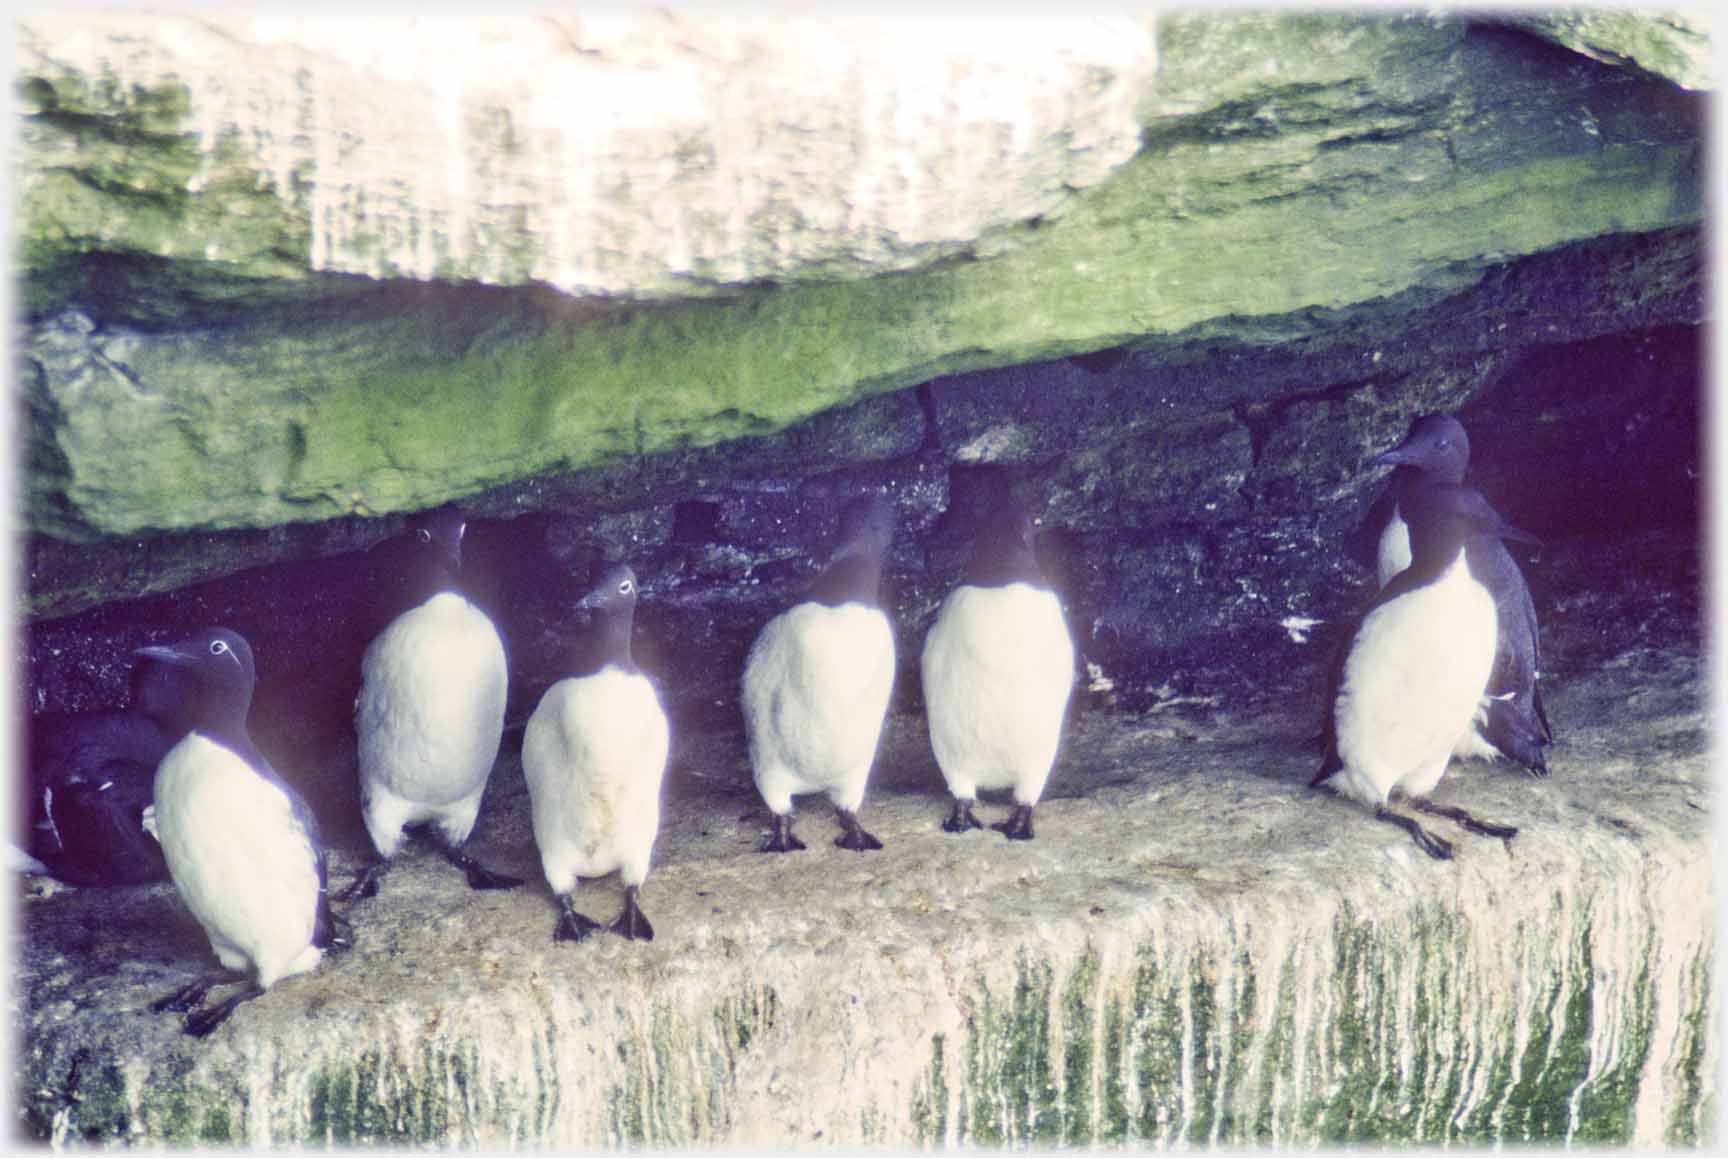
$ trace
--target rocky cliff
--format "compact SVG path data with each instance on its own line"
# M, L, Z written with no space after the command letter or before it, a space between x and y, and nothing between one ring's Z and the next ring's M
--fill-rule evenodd
M648 953L598 945L599 981L550 945L546 899L533 891L488 908L428 867L408 910L381 908L350 958L257 1004L203 1047L136 1011L201 949L167 889L30 893L21 912L19 1095L34 1137L136 1140L979 1141L1701 1140L1710 1134L1716 1057L1698 639L1707 115L1716 78L1706 17L1602 11L1513 14L1282 12L774 19L692 12L412 20L127 11L32 13L17 26L16 78L23 712L104 706L124 695L127 651L195 622L226 622L252 639L263 675L252 731L352 859L361 850L349 716L370 548L418 509L457 498L474 518L469 550L507 635L517 726L550 678L590 559L622 553L644 580L637 649L673 704L675 813L652 889L669 934ZM1529 826L1510 859L1493 843L1451 867L1409 862L1397 840L1305 787L1326 656L1366 597L1360 519L1380 480L1365 463L1428 409L1460 412L1473 435L1476 485L1548 546L1520 555L1545 622L1560 742L1550 782L1466 764L1459 791ZM893 492L902 520L886 575L903 661L890 744L876 770L890 855L832 863L846 889L810 896L753 854L750 775L737 737L736 678L752 632L803 586L840 500L864 485ZM941 795L920 722L916 646L964 562L977 497L1004 479L1033 503L1084 666L1054 819L1030 851L954 843L925 821ZM510 734L486 838L534 876ZM486 1037L503 1008L520 1040Z

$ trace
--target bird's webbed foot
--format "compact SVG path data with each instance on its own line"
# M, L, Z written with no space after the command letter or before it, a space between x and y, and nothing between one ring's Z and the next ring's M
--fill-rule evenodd
M598 923L576 911L572 897L567 896L560 898L561 910L554 932L554 941L583 941L591 934L602 927Z
M490 890L503 890L518 887L524 883L523 879L493 871L486 868L456 846L444 846L443 851L448 862L462 870L471 889L479 891Z
M792 830L792 813L774 815L772 831L759 847L758 851L764 853L782 853L806 849L806 845L795 837Z
M854 812L843 809L837 809L839 821L844 831L834 842L837 847L857 851L866 851L879 850L883 848L882 842L863 828Z
M973 814L974 799L968 798L964 799L956 797L951 812L941 826L944 831L951 833L964 833L973 829L980 829L984 826Z
M1034 805L1017 804L1007 819L991 826L994 830L1002 832L1009 840L1030 840L1034 838L1032 819Z
M217 1004L197 1009L189 1013L183 1023L183 1031L188 1035L201 1038L208 1035L228 1018L239 1005L262 995L266 990L254 983L247 988L239 991Z
M1452 858L1453 846L1443 838L1423 828L1415 819L1393 811L1382 805L1373 813L1376 819L1403 828L1421 850L1434 859L1447 860Z
M389 868L390 862L385 859L378 859L365 866L357 875L350 885L335 895L335 900L344 903L351 903L377 896L379 881Z
M1440 816L1454 821L1469 832L1502 840L1509 852L1512 840L1519 832L1518 828L1479 820L1460 807L1437 804L1425 798L1412 798L1411 806L1427 814Z
M652 941L654 936L654 930L638 904L638 886L627 886L625 890L624 908L609 930L631 940Z
M150 1004L151 1012L187 1012L202 1003L206 994L212 987L240 979L240 974L223 973L202 976Z

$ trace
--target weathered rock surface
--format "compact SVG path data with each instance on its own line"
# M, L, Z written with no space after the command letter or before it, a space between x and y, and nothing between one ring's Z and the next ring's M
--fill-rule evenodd
M1698 581L1706 264L1702 229L1708 23L1656 12L1416 13L1173 13L1068 31L1030 67L1005 27L960 68L937 32L884 66L873 35L805 24L794 46L748 20L664 15L534 22L522 41L484 20L457 61L428 19L383 53L365 28L207 14L32 14L19 32L25 628L19 641L26 712L114 705L130 648L204 622L242 629L260 657L253 735L319 812L344 876L361 854L350 714L370 595L366 552L416 508L460 496L472 514L468 557L506 632L518 728L578 624L568 606L595 555L623 554L644 580L636 652L665 687L678 737L648 945L553 946L545 892L479 898L430 858L403 866L356 916L358 948L251 1006L202 1046L145 1007L206 957L168 887L99 893L27 888L19 927L17 1091L26 1135L68 1141L1040 1142L1711 1142L1718 1066ZM1402 835L1307 787L1323 660L1367 596L1358 522L1379 481L1364 464L1426 409L1457 410L1473 434L1476 484L1547 546L1520 555L1543 619L1557 747L1551 781L1467 764L1441 794L1524 829L1513 854L1473 839L1451 865L1421 861ZM886 584L904 661L869 822L889 847L866 858L831 848L821 805L800 823L809 853L768 859L737 725L736 680L751 635L803 585L840 501L863 485L891 490L902 517ZM921 722L916 647L963 565L978 496L1007 480L1043 515L1042 550L1082 648L1082 697L1034 844L950 837ZM480 833L485 852L538 881L512 739ZM562 95L595 94L567 123L506 61L534 61ZM412 113L381 138L367 108ZM584 906L606 917L617 888L599 885Z
M1508 276L1494 314L1468 315L1458 302L1415 316L1426 341L1256 352L1216 361L1196 351L1122 352L1108 362L1058 363L942 379L922 389L879 396L773 436L659 459L654 469L587 472L500 491L474 503L470 565L490 574L513 662L514 712L525 718L564 639L580 626L569 610L592 559L606 552L630 558L647 590L637 645L655 658L678 705L730 712L748 639L807 582L838 505L858 486L885 486L895 494L902 523L889 563L889 593L904 634L902 686L916 688L915 642L965 565L975 493L1004 473L1043 511L1046 553L1086 656L1135 703L1172 678L1186 689L1227 677L1302 621L1329 635L1359 605L1368 555L1358 527L1381 478L1365 461L1398 440L1412 411L1455 408L1475 435L1477 484L1515 521L1550 540L1589 531L1668 527L1696 532L1704 458L1698 432L1704 361L1701 330L1685 324L1589 338L1605 320L1531 288L1598 283L1605 299L1617 279L1574 260L1523 286ZM309 687L328 687L330 730L346 729L367 593L363 539L326 558L287 528L259 537L315 557L32 622L23 639L32 710L110 706L124 696L126 653L186 622L216 620L242 629L263 657L264 695L304 704ZM149 565L161 556L127 542L118 566L87 550L32 554L33 581L52 591L62 574L86 604L131 582L163 581ZM1228 401L1258 382L1290 395L1280 408ZM1698 304L1685 290L1652 316L1688 315ZM1208 392L1220 399L1218 412L1183 410L1179 401ZM377 535L395 519L331 523ZM1482 326L1507 342L1492 354L1481 347ZM1526 566L1539 586L1547 566L1537 553Z
M455 1142L480 1145L669 1143L1276 1144L1367 1142L1708 1145L1715 1111L1713 809L1702 692L1697 555L1688 537L1643 536L1624 549L1594 537L1555 548L1549 703L1560 739L1548 781L1476 763L1455 767L1439 796L1522 829L1511 847L1460 833L1455 862L1430 862L1399 832L1307 786L1318 656L1294 641L1262 662L1263 681L1200 700L1171 697L1149 712L1079 711L1030 844L940 832L944 803L920 721L895 718L866 811L882 853L836 850L826 806L807 807L798 824L810 851L776 858L756 854L766 815L745 786L737 732L681 734L656 870L643 895L657 939L553 944L555 907L540 882L515 760L503 761L476 841L489 860L536 881L515 894L474 894L436 857L410 857L353 916L357 947L246 1007L206 1042L146 1006L204 963L202 937L165 886L120 890L25 889L18 928L19 1094L25 1134L68 1144ZM583 911L608 920L620 897L611 880L583 890ZM359 862L350 845L337 856L342 880Z
M180 530L240 529L411 510L507 483L782 430L815 413L942 375L1168 339L1297 344L1386 301L1430 301L1493 281L1511 260L1578 241L1695 226L1702 218L1701 97L1658 79L1586 60L1533 37L1448 16L1263 14L1171 18L1159 26L1159 74L1140 88L1140 149L1129 162L1059 205L1026 212L959 257L896 276L798 285L790 273L747 270L726 297L639 307L520 289L442 293L319 276L286 299L282 277L243 294L234 283L252 276L204 256L211 212L245 225L300 224L255 246L291 281L331 267L289 198L313 198L335 168L259 182L250 131L224 135L199 119L206 98L194 83L134 89L127 57L102 74L101 51L50 53L45 31L21 35L26 88L22 245L33 324L23 352L34 484L27 496L32 529L72 542ZM186 191L205 155L240 149L231 181ZM343 152L316 118L303 129L314 147ZM431 270L440 276L487 277L493 252L475 269ZM99 202L85 225L66 186ZM515 154L495 149L487 162L508 177ZM165 175L150 166L163 149L181 159ZM264 206L222 205L229 186ZM1131 85L1124 74L1097 98L1112 101ZM771 222L747 236L774 251ZM668 231L650 219L642 227L658 242ZM598 249L634 248L633 233Z
M556 473L494 488L467 500L476 514L498 519L549 511L606 526L619 513L655 511L662 522L678 503L703 500L730 477L781 487L808 473L925 455L928 475L999 465L1052 492L1051 522L1099 531L1194 522L1226 534L1256 516L1302 516L1363 490L1365 459L1396 440L1411 413L1511 390L1549 350L1614 334L1696 325L1703 318L1702 254L1697 230L1580 244L1496 269L1476 288L1430 301L1420 297L1316 324L1302 341L1165 338L1069 359L956 375L825 411L777 433L626 457L615 465ZM253 531L127 537L75 544L38 534L27 545L27 611L57 617L105 600L178 588L252 565L362 548L399 529L401 519L357 516ZM329 482L341 477L344 455L312 456L292 390L257 424L230 429L232 469L253 479L238 495L188 494L188 504L245 502L277 468L272 448L299 446L296 471L316 470ZM395 355L432 362L466 333L521 315L494 312L488 299L426 291L420 309L396 323L419 337ZM390 414L356 394L352 445L365 445L379 429L396 441L479 443L463 415ZM192 466L212 451L164 413L162 437L149 451L192 472L152 475L160 490L117 492L112 502L163 503L201 478ZM53 444L32 439L26 485L45 504L67 484L71 471ZM239 359L195 406L250 408L260 392L251 362ZM44 331L43 363L69 369L92 351L90 330ZM1650 404L1592 355L1566 371L1627 406ZM103 423L120 417L98 404L91 391L77 400L95 454L104 444ZM110 364L96 357L69 371L129 390ZM360 343L344 355L389 368L391 355ZM512 429L529 438L545 427L529 412ZM1660 393L1691 388L1677 378L1651 384ZM495 452L505 461L514 435L499 434ZM344 501L370 512L369 497L355 491ZM1080 501L1087 487L1110 496L1106 503ZM640 542L626 537L610 547L635 553ZM450 383L450 406L460 409L461 385ZM796 537L781 536L781 551L798 546ZM613 430L621 445L635 433Z
M1661 10L1635 10L1600 7L1506 13L1503 19L1543 35L1570 49L1609 63L1628 63L1689 88L1712 89L1720 83L1720 59L1712 44L1718 12L1702 6L1694 8Z
M258 277L319 273L551 286L570 294L673 299L762 280L871 277L969 251L991 233L1052 211L1138 150L1137 102L1157 64L1151 19L1131 13L1082 19L1010 14L986 22L926 15L616 10L573 14L478 16L188 12L35 13L19 27L28 145L36 164L23 185L32 266L83 250L141 254ZM150 197L158 212L114 211L115 197Z

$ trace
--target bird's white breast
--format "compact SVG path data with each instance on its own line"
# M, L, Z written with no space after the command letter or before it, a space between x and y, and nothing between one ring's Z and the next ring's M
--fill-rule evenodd
M424 804L443 805L477 794L484 786L497 753L502 732L507 686L506 656L496 628L485 614L457 593L444 592L397 617L369 646L363 660L363 683L356 710L361 775L364 781L382 784L398 797Z
M279 977L311 967L318 955L310 946L318 901L317 856L283 789L257 773L234 751L194 730L173 747L159 764L154 787L156 824L164 855L177 890L227 964L225 949L238 951L266 987Z
M1437 580L1376 607L1363 621L1348 653L1334 711L1338 753L1345 766L1338 785L1348 793L1371 802L1380 802L1395 785L1420 796L1432 787L1457 740L1469 726L1491 671L1496 639L1496 619L1492 597L1468 572L1463 552Z
M1383 587L1397 574L1408 568L1412 560L1408 526L1395 506L1390 518L1381 533L1377 546L1377 570L1378 586Z
M601 875L637 858L643 870L658 829L660 793L669 749L669 725L654 684L641 674L608 667L591 676L561 680L546 691L526 726L523 742L523 768L530 793L536 839L554 889L562 887L556 877Z
M959 586L948 596L927 636L921 666L932 743L944 773L960 772L983 787L1003 786L1031 775L1045 776L1054 757L1074 677L1074 648L1056 596L1050 591L1018 583L999 587Z
M813 788L828 786L870 764L875 752L895 675L895 647L892 627L882 609L853 602L834 607L812 602L796 605L766 625L753 644L746 663L743 700L752 747L762 759L787 766Z

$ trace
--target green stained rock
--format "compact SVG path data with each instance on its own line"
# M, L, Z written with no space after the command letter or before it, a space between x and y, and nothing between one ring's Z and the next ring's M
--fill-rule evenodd
M1000 230L983 254L871 280L739 289L722 298L639 307L577 303L528 289L328 294L323 278L298 307L287 298L211 327L184 313L167 330L136 324L157 314L146 266L123 269L127 291L63 311L48 308L58 287L77 296L93 274L52 255L46 210L26 213L27 298L42 310L24 348L32 460L54 465L27 490L31 527L71 541L160 530L245 528L410 510L518 481L777 431L827 409L956 371L1024 363L1171 337L1297 341L1399 295L1432 299L1476 285L1503 262L1590 237L1645 234L1702 220L1699 102L1664 83L1589 65L1534 40L1445 19L1261 17L1171 20L1161 40L1163 68L1137 157L1044 217ZM222 301L265 268L189 258L177 237L206 236L258 255L287 253L264 212L241 211L212 192L185 194L185 141L168 134L164 160L130 181L186 216L157 243L116 245L227 277ZM26 202L39 180L58 180L47 123L27 154ZM104 129L126 156L165 114L134 112L137 129ZM195 215L220 204L229 230L263 228L252 240L211 233ZM163 302L193 301L180 277Z
M1688 325L1702 279L1702 101L1662 80L1589 61L1513 29L1424 14L1168 15L1158 28L1162 71L1135 98L1137 157L960 247L909 245L894 276L864 277L829 250L765 283L732 284L728 254L694 260L690 301L573 300L536 287L390 283L320 270L304 165L258 180L241 133L188 131L185 87L27 76L20 94L23 449L28 526L54 542L30 582L43 607L170 587L251 562L364 546L399 512L480 493L492 519L542 507L576 512L555 534L561 560L607 538L587 519L597 508L641 542L667 542L705 479L767 478L923 454L937 463L922 513L946 508L949 468L1011 464L1050 489L1057 520L1117 553L1108 581L1154 592L1170 630L1223 627L1240 600L1281 648L1293 555L1333 558L1336 541L1298 519L1361 488L1350 476L1416 406L1456 406L1523 349L1649 325ZM24 886L14 1004L19 1132L34 1142L97 1145L922 1145L1711 1144L1718 1062L1707 760L1697 647L1652 651L1646 627L1675 601L1648 593L1635 611L1575 591L1553 604L1594 647L1616 626L1637 640L1626 654L1568 652L1549 705L1566 739L1545 782L1466 764L1442 789L1524 829L1514 858L1486 841L1437 866L1348 805L1307 789L1309 716L1253 721L1233 696L1212 715L1077 716L1032 845L942 834L927 744L908 727L883 755L899 781L870 802L885 853L861 859L816 839L800 858L760 858L741 750L690 757L647 885L658 940L554 945L544 891L471 896L432 858L404 863L355 918L356 948L246 1006L208 1042L192 1042L148 1003L208 963L208 947L163 886L107 891ZM535 224L520 206L478 226L476 252L424 236L431 277L531 278ZM476 840L489 861L538 881L519 771L506 756ZM502 173L527 147L523 124L500 107L476 114ZM401 236L348 236L345 254L398 278ZM1656 51L1588 29L1589 52L1664 73ZM1555 390L1520 431L1541 433L1589 403ZM815 220L802 208L753 218L756 244ZM719 162L694 138L667 155L697 179ZM706 495L689 506L716 524L743 503ZM593 268L630 265L624 232ZM352 775L335 760L310 772L327 786ZM1175 520L1226 528L1202 543ZM362 854L336 848L338 880Z
M1569 49L1610 63L1626 63L1692 89L1714 89L1720 82L1720 68L1712 42L1716 13L1714 9L1623 9L1607 6L1508 13L1502 18L1542 35Z

